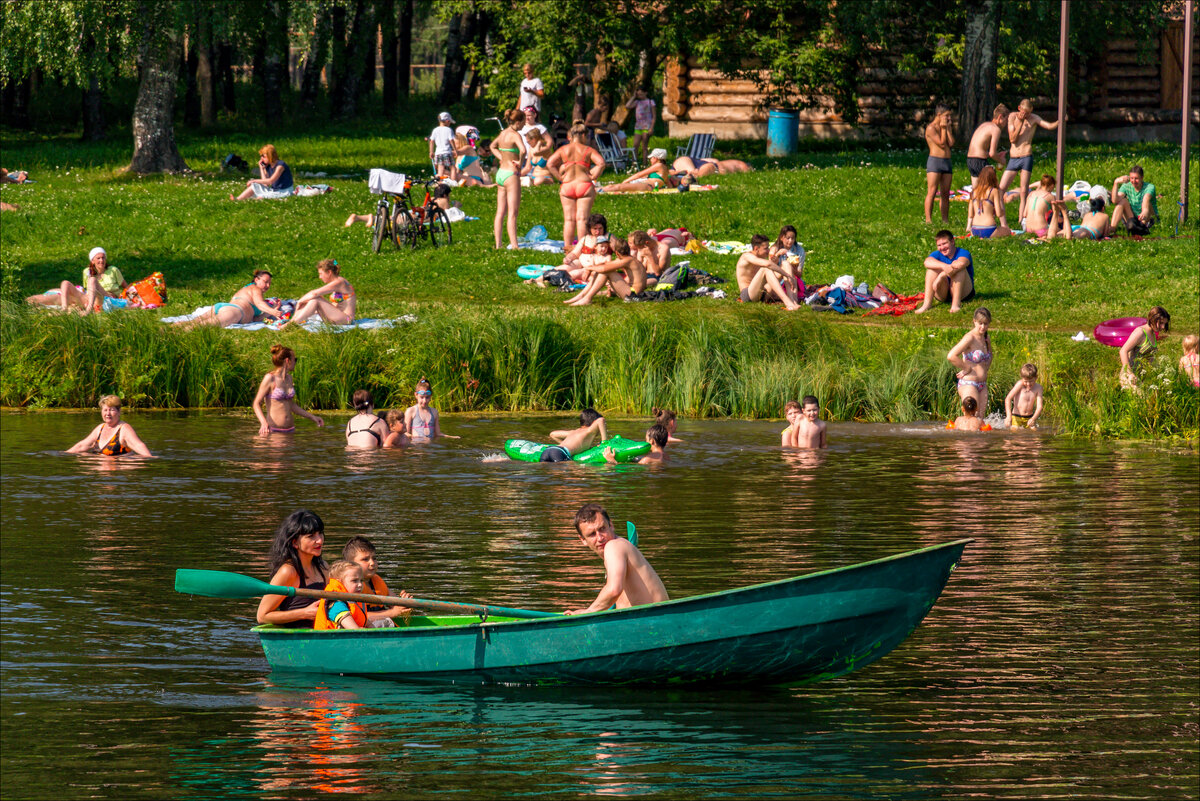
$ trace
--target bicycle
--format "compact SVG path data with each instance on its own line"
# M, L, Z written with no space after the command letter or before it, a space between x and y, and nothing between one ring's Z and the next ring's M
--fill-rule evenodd
M394 213L398 213L396 199L400 196L385 191L377 203L374 216L375 220L373 229L372 248L375 253L379 253L384 239L391 239L397 248L401 247L399 238L395 235L395 229L392 221Z
M381 195L375 209L372 242L372 248L375 253L379 253L384 239L390 239L398 250L402 242L408 240L411 218L408 214L405 196L412 184L401 174L392 173L381 169L371 169L368 181L370 192Z
M411 206L407 194L398 197L398 205L391 220L396 244L398 248L402 237L407 240L410 247L415 249L420 240L427 238L432 246L437 247L441 238L446 245L451 245L453 241L451 224L444 209L437 205L430 191L434 187L438 185L438 180L434 178L422 182L425 188L424 200L420 206ZM411 187L411 182L405 184L406 191Z

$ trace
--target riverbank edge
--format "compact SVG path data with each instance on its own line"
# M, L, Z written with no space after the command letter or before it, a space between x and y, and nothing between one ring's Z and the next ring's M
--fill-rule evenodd
M39 312L6 302L0 305L0 407L74 409L94 407L102 395L118 394L128 407L170 409L236 409L250 406L262 375L271 368L268 350L277 341L294 348L300 356L294 382L305 408L346 410L355 389L370 389L379 409L410 405L415 381L426 376L434 386L434 406L446 412L571 412L588 405L614 415L648 415L653 407L674 409L680 416L702 418L779 419L785 401L816 394L828 421L899 422L946 420L959 413L953 368L944 357L966 328L965 317L959 327L869 326L770 309L717 309L694 304L661 315L659 304L613 309L557 310L414 306L417 322L386 329L340 333L222 331L214 328L169 330L149 314L129 313L80 318ZM1065 333L992 330L995 356L988 389L990 411L1003 413L1003 401L1025 362L1037 364L1047 400L1046 422L1064 433L1092 438L1169 441L1196 448L1200 441L1200 393L1177 373L1178 341L1165 341L1156 371L1144 378L1144 393L1123 392L1116 385L1117 350L1090 342L1074 342Z

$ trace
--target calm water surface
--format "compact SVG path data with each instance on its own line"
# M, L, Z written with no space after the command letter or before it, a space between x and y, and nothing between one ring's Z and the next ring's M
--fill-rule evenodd
M7 798L310 797L338 791L376 797L549 796L927 798L1195 798L1200 778L1200 468L1195 454L1031 436L957 435L922 426L832 426L827 454L780 454L777 423L683 422L670 464L660 469L485 462L509 436L539 439L566 418L445 418L444 429L464 439L394 453L349 454L341 448L340 418L322 432L301 419L294 439L258 441L252 417L213 414L145 414L128 417L160 459L111 460L58 454L100 421L96 413L0 415L0 679L0 794ZM590 602L603 580L601 563L573 539L574 509L592 499L605 503L616 521L635 520L643 548L676 598L863 561L964 536L976 538L926 622L891 655L848 677L802 688L687 691L444 687L270 673L250 627L256 602L185 597L171 591L175 567L228 569L265 577L269 536L282 518L302 505L323 515L330 553L356 533L374 539L388 582L427 597L557 610ZM612 424L613 430L634 437L644 421Z

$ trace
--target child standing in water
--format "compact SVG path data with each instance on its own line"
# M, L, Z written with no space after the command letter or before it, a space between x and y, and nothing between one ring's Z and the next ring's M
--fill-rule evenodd
M1008 427L1012 429L1022 427L1036 429L1036 423L1043 410L1043 387L1036 381L1038 373L1036 366L1028 362L1020 368L1020 378L1014 385L1004 400Z
M968 395L962 399L962 406L963 414L947 425L947 429L976 432L983 430L990 430L990 426L985 427L976 415L978 404L973 396Z
M1183 354L1179 361L1179 370L1184 373L1196 387L1200 387L1200 354L1198 354L1198 346L1200 339L1194 333L1184 337L1182 341Z
M438 411L430 405L432 393L430 381L422 377L417 384L415 392L416 404L405 410L404 423L413 441L429 441L438 437L444 437L458 439L458 436L444 434L440 429L439 416Z
M386 421L389 432L383 441L383 448L399 448L412 443L407 435L405 423L405 410L393 409L386 414Z
M827 447L826 430L827 424L819 419L819 402L815 396L809 395L802 399L800 412L795 426L796 430L795 440L792 444L796 447L810 449L823 449Z

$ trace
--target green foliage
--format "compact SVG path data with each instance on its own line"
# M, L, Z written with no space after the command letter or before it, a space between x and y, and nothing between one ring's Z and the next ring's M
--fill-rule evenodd
M135 0L10 0L0 4L0 40L5 44L0 50L0 83L7 83L30 74L36 67L48 75L85 88L94 76L103 86L108 84L121 67L131 69L137 45L136 31L131 29L136 9Z

